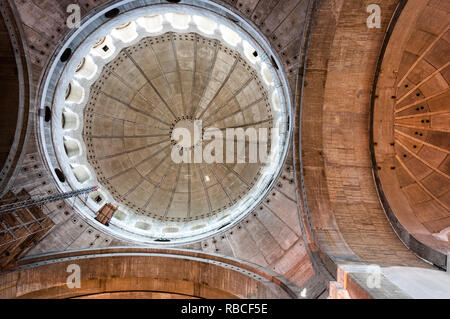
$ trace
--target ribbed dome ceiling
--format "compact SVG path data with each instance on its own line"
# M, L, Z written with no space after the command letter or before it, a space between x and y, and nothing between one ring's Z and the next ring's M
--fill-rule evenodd
M443 7L435 3L422 3L421 7L415 6L408 7L414 19L404 18L408 25L394 30L383 64L378 85L374 113L374 145L381 187L390 207L401 225L417 240L426 245L445 254L449 246L448 236L450 228L450 113L449 105L450 67L449 57L450 51L450 15Z
M431 211L441 222L429 223L428 228L433 232L438 232L449 225L450 199L450 142L449 125L450 121L449 102L449 92L450 74L449 61L450 45L448 41L450 34L448 29L441 32L435 40L429 40L421 55L406 51L399 69L400 80L397 84L397 92L393 122L394 128L395 162L398 166L397 175L402 189L415 211ZM413 36L411 42L418 41Z
M268 94L254 69L237 53L218 41L193 33L178 34L171 32L159 36L145 38L133 46L126 48L112 61L104 67L100 76L91 89L89 99L84 112L84 125L83 136L87 151L88 160L94 169L99 181L117 201L139 214L165 221L188 221L212 216L234 204L253 187L259 176L263 164L258 163L232 164L175 164L171 158L172 142L171 134L174 127L192 127L194 119L202 120L204 129L208 127L224 128L273 127L272 116Z
M99 223L94 219L105 206L112 207L113 214L108 227L99 226L113 235L130 241L168 243L194 241L230 228L255 209L274 185L287 155L292 125L289 86L280 62L265 38L243 20L238 24L216 13L193 6L169 7L156 5L135 9L128 15L119 15L100 27L92 21L81 26L87 36L78 33L69 46L69 60L59 59L49 85L57 84L55 89L46 91L53 104L51 126L52 146L47 149L53 169L61 169L66 181L57 180L64 191L99 186L85 198L73 204L95 228ZM179 135L178 127L193 133L191 140ZM228 128L241 130L229 134ZM191 161L185 159L190 151Z

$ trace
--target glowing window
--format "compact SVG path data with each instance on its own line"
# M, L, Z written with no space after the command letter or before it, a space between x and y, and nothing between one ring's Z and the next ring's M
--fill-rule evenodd
M217 23L211 19L200 16L194 16L193 19L199 30L206 34L213 34L217 27Z
M224 41L233 46L235 46L241 41L241 37L234 31L227 27L223 25L220 25L220 30L222 34Z
M252 63L255 63L257 60L257 54L255 57L254 53L257 51L246 41L243 41L244 53L244 54L248 60Z
M186 14L180 13L168 13L164 16L166 16L166 18L172 26L176 29L178 29L183 30L188 29L190 20L191 20L191 16Z
M162 31L163 27L162 23L163 19L161 15L152 15L150 16L145 16L137 20L137 23L141 26L146 29L146 31L151 33L153 32L157 32Z
M82 102L84 98L84 93L85 95L84 89L80 86L78 82L74 81L72 81L68 86L66 90L66 102L69 103L78 104Z
M76 140L72 138L66 136L65 135L63 139L64 141L64 146L66 153L69 158L73 158L78 156L82 154L81 147L79 141Z
M96 43L96 45L92 48L91 53L92 55L102 57L100 58L106 59L110 57L114 54L115 48L113 41L111 36L107 35Z
M113 218L114 218L120 221L124 221L127 217L127 212L126 214L123 210L119 209L114 213Z
M200 224L202 225L198 225L191 228L192 231L198 230L206 227L206 224Z
M179 232L179 228L177 227L167 227L163 229L163 232L168 233L175 233Z
M278 111L281 109L281 103L279 93L276 91L275 90L272 94L272 100L273 108Z
M88 197L97 205L99 206L103 205L106 201L106 197L100 190L96 190L98 191L91 192Z
M84 165L78 165L72 167L72 172L79 183L83 184L91 178L89 171Z
M82 78L91 79L96 73L98 68L97 66L89 55L84 58L83 59L78 66L76 72L75 76Z
M263 63L261 67L261 72L263 79L266 84L271 86L274 84L274 80L271 72L267 66L266 63Z
M138 33L136 31L136 26L135 22L130 22L118 27L111 31L111 35L115 38L120 40L125 43L128 43L132 41L138 37Z
M147 223L139 221L137 223L136 221L135 227L139 229L144 230L144 231L149 230L151 229L151 225Z
M76 130L79 128L79 119L77 114L66 108L65 108L62 114L62 127L65 131Z

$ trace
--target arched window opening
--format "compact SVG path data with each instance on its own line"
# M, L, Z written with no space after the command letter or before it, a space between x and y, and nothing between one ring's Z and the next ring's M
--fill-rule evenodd
M118 14L119 16L120 10L117 8L115 8L105 13L105 17L109 19L116 17Z
M56 175L57 175L58 180L62 183L66 182L66 179L64 173L58 168L57 168L54 170Z
M68 48L67 47L61 56L60 59L61 63L62 61L63 63L68 61L72 54L72 49Z
M52 116L52 112L50 108L47 106L45 107L45 111L44 118L45 122L49 122L50 121Z

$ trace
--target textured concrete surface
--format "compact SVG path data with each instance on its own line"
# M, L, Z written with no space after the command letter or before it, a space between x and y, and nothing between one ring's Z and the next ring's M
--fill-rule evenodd
M0 56L0 60L2 64L2 69L0 81L5 85L0 93L0 97L3 102L2 107L2 115L0 125L0 133L2 137L0 141L0 170L5 165L11 148L13 144L16 127L10 124L17 122L18 114L17 106L19 103L19 82L16 63L9 35L5 23L4 19L1 19L0 26L0 41L1 45Z
M314 26L312 31L303 89L302 150L303 169L306 191L306 200L309 207L309 219L319 248L334 261L362 261L384 265L427 265L412 254L397 237L387 219L378 198L376 187L373 179L369 145L369 127L370 95L377 61L383 40L384 33L398 1L385 1L381 2L381 29L368 29L366 23L366 7L372 2L368 1L320 1Z
M238 10L252 21L266 34L283 61L282 69L287 73L294 95L299 72L305 72L302 93L302 110L297 103L297 113L303 112L302 124L296 122L296 130L302 130L302 155L303 167L299 168L291 153L280 178L267 197L255 211L233 228L206 240L183 247L192 251L207 252L230 257L266 268L289 280L300 288L307 288L308 296L324 296L325 285L318 280L316 262L311 262L310 252L320 256L332 273L340 262L374 263L383 266L406 266L431 267L408 250L398 238L390 225L380 204L372 174L369 144L370 91L385 31L397 4L397 0L381 1L382 29L368 29L365 23L367 18L366 6L374 1L326 0L318 1L308 49L308 58L305 70L299 63L306 48L301 48L308 0L261 1L230 1L222 3ZM36 91L48 60L65 33L66 8L71 0L25 1L16 0L16 4L25 33L27 52L32 70L32 82ZM74 249L133 245L115 239L86 224L71 207L68 201L48 205L49 210L57 213L54 219L56 225L50 234L30 252L28 256ZM41 154L39 139L33 131L26 146L20 172L15 176L13 190L25 189L31 193L52 193L56 190ZM105 1L80 1L83 15ZM294 168L303 169L306 197L297 188L301 181ZM42 266L32 276L51 276L51 269ZM195 286L182 286L185 293L190 296L199 296ZM429 1L431 7L447 10L445 1ZM441 130L446 128L441 117L429 117ZM436 138L438 148L444 149L445 138ZM32 131L38 115L37 110L32 110L33 122L30 127ZM425 176L418 170L411 174L421 181ZM421 152L420 158L427 161L436 158ZM439 193L441 188L434 186L439 179L433 180L428 184ZM439 222L427 224L434 231L441 226ZM410 89L424 78L411 79ZM395 149L401 157L404 153L399 143ZM428 90L441 89L442 80ZM434 166L444 172L442 161ZM445 65L438 54L439 68ZM17 278L9 277L12 288ZM302 207L302 224L299 218L299 207ZM148 281L149 286L161 283ZM14 291L10 296L23 295ZM94 258L91 267L98 266ZM213 280L221 280L223 273ZM47 291L58 295L61 291ZM145 271L137 266L136 271ZM108 267L109 261L101 266ZM174 295L181 293L173 290Z
M91 90L84 114L85 119L83 134L88 160L95 171L97 178L116 200L137 213L163 221L185 222L210 217L234 205L249 192L261 176L261 169L265 166L262 162L249 163L249 142L246 143L246 163L228 163L227 156L237 151L226 146L225 128L265 128L269 134L273 124L270 97L256 71L240 54L218 41L209 39L194 33L183 34L167 33L160 36L146 38L126 49L108 64ZM194 153L197 149L205 150L210 141L202 139L185 144L183 152L191 152L190 163L175 164L171 154L175 142L173 132L177 128L195 125L193 121L201 121L203 127L198 129L201 135L208 128L218 128L224 134L222 163L194 163ZM189 130L194 134L192 126Z
M308 295L322 294L327 285L314 279L315 272L310 262L307 248L304 244L302 231L298 217L297 197L292 162L292 154L290 154L282 174L275 187L257 210L229 231L220 233L212 238L187 246L186 248L223 255L254 263L272 270L301 286L308 287ZM291 86L295 88L300 58L299 54L303 29L308 1L304 0L298 1L262 1L240 2L233 1L220 3L235 9L255 23L268 38L278 53L283 63L282 67L288 76ZM40 77L50 56L67 30L64 22L67 17L66 8L72 1L15 1L21 22L25 31L25 39L28 45L27 52L32 68L32 83L37 91ZM49 210L55 213L54 221L56 225L50 234L28 254L33 255L82 248L94 248L133 245L115 239L88 225L71 209L71 201L48 204ZM31 128L30 142L26 145L21 169L15 177L13 190L19 190L23 188L33 194L55 192L52 177L46 169L40 153L40 147L37 142L38 138ZM80 1L83 16L90 10L107 1ZM37 111L32 109L33 124L36 119Z
M32 258L21 262L22 268L0 275L0 298L69 298L117 292L125 293L129 292L166 293L191 297L210 298L291 298L300 293L294 284L261 267L215 255L178 250L148 249L105 249L101 250L77 251ZM79 266L80 283L79 287L70 287L67 283L68 277L75 272L68 269L69 264Z

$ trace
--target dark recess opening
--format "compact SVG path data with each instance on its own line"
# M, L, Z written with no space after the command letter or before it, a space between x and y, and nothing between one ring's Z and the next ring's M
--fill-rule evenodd
M253 54L254 57L258 57L258 55L257 51L254 51Z
M273 56L271 56L271 60L274 67L278 70L279 70L279 68Z
M224 225L217 229L220 230L230 225L230 223L228 223Z
M51 109L47 106L46 108L45 106L45 111L44 118L45 122L49 122L51 119L52 113Z
M117 8L115 8L105 13L105 17L109 19L117 16L120 12L121 11Z
M60 182L64 183L66 180L64 173L59 169L57 167L55 170L55 174L56 174Z
M167 2L172 3L178 3L182 1L180 0L167 0Z
M168 239L157 239L153 241L157 242L170 242L170 240Z
M72 50L69 48L67 48L63 53L60 58L60 61L63 62L67 62L69 59L72 53Z
M239 23L239 21L237 20L232 16L228 14L226 14L226 17L230 20L235 23Z

